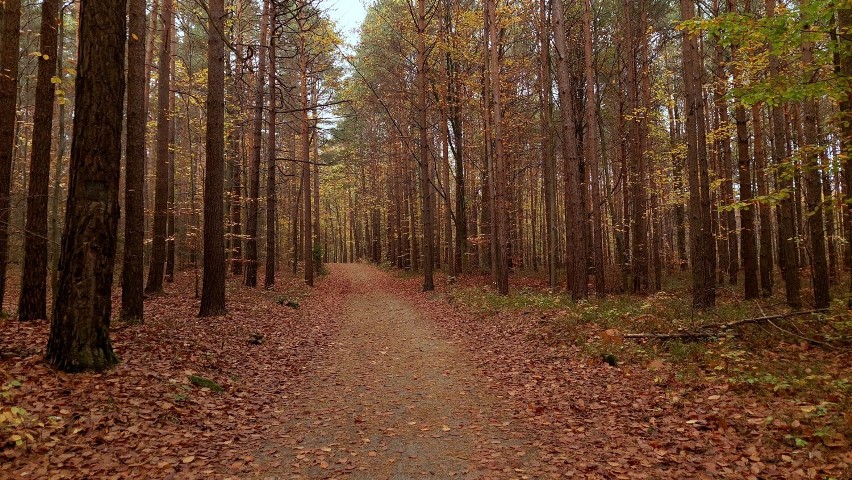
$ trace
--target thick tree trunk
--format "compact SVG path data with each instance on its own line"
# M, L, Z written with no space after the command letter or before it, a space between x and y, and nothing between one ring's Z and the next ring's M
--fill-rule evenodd
M71 154L69 189L60 263L61 274L46 355L49 363L63 371L105 370L119 361L112 350L109 335L112 281L119 216L119 186L124 96L124 82L126 23L126 0L99 0L80 4L80 36L75 97L75 117Z
M40 42L37 72L37 76L30 170L26 212L26 224L24 234L24 254L18 316L21 321L46 319L47 290L48 228L48 200L55 91L54 78L56 74L57 60L58 21L59 0L44 0L42 4L40 34Z
M206 103L207 111L206 154L206 169L204 195L204 266L201 303L199 316L207 317L225 314L225 263L223 209L224 175L224 23L225 16L224 0L208 0L208 95Z
M158 68L158 106L156 140L156 159L154 215L150 262L145 292L151 294L161 293L163 289L163 281L166 256L166 245L168 214L169 174L169 144L170 124L169 99L171 87L171 45L174 33L172 30L173 0L162 0L162 32Z
M122 300L121 319L126 322L139 323L143 320L143 280L144 204L143 190L144 186L144 172L146 149L145 145L147 121L145 90L146 77L145 70L145 48L147 31L146 18L146 0L128 0L129 8L129 27L127 79L127 107L125 183L125 227L124 254L122 272Z

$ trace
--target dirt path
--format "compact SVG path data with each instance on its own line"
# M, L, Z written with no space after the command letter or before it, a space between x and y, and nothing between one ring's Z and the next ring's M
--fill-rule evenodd
M492 478L496 472L503 472L502 477L524 478L524 463L530 462L535 449L512 433L512 420L492 418L494 401L483 386L484 382L462 349L437 331L434 324L405 299L389 290L387 274L367 265L334 266L334 275L345 276L353 285L346 301L339 335L319 363L310 367L304 387L283 401L289 408L282 423L283 449L263 455L278 468L263 478L337 478L370 479L446 478Z

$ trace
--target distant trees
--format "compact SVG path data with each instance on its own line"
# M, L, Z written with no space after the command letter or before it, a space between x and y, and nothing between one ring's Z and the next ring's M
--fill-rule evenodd
M57 330L50 355L69 355L67 333L87 304L94 319L79 328L103 336L107 280L91 272L76 287L64 284L84 274L59 270L56 260L111 266L116 249L122 254L122 320L142 321L144 266L148 263L145 291L156 295L183 270L195 271L202 317L224 313L227 271L251 287L274 287L278 267L288 264L312 286L325 261L371 260L422 273L424 291L464 274L490 274L498 293L507 294L516 272L547 270L547 283L581 301L591 294L648 293L673 287L687 269L694 309L712 308L722 284L736 285L743 299L772 296L777 264L789 306L829 307L840 269L850 270L852 218L848 204L852 62L847 40L852 9L837 0L753 1L714 0L709 3L607 0L515 2L492 0L379 0L369 11L345 76L338 63L340 39L327 15L312 1L215 0L203 6L168 0L128 0L127 97L124 178L124 222L112 237L112 185L114 145L104 139L117 112L92 101L92 94L115 95L112 72L101 82L88 78L72 90L66 80L107 62L99 42L114 42L116 24L100 33L75 21L117 21L103 7L47 0L32 8L7 0L0 16L0 299L6 291L6 268L22 279L17 315L22 321L47 318L49 269ZM67 104L74 107L72 162L66 158ZM68 368L102 368L112 362L101 337L97 362ZM103 124L98 138L80 123L87 117ZM70 236L57 256L58 231ZM90 151L106 152L104 158L87 158ZM147 122L158 127L146 138Z
M425 17L442 19L424 29L419 17L420 4L379 1L365 22L353 65L359 72L341 92L341 114L359 117L339 122L327 157L337 171L329 174L331 200L322 206L331 226L333 260L373 258L377 232L386 261L401 268L428 271L455 256L447 274L478 270L491 275L500 293L508 292L506 277L513 271L547 266L551 286L558 287L557 268L568 273L562 283L576 300L586 298L592 290L588 275L595 275L593 291L599 295L623 292L648 293L665 288L667 274L691 267L692 306L699 309L714 307L717 289L722 283L737 284L743 271L742 296L747 299L771 295L776 259L782 268L788 305L826 305L839 238L850 231L842 202L846 168L841 164L845 123L833 120L846 109L843 36L807 36L807 31L832 31L835 21L812 12L835 11L838 24L843 25L846 6L827 0L787 2L779 9L775 2L714 1L699 9L693 0L673 5L654 1L508 2L424 1ZM412 198L411 186L414 179L454 207L448 216L430 210L427 197ZM376 155L388 163L357 187L343 179L371 166ZM423 70L434 105L423 122L420 95ZM798 284L804 267L813 272L813 296L805 299ZM427 45L426 65L421 67L420 41ZM437 242L437 259L428 260L430 243ZM681 21L674 29L668 19L679 13ZM446 181L439 160L447 162ZM748 61L764 55L768 63ZM421 124L428 125L423 143ZM836 67L837 78L825 74Z

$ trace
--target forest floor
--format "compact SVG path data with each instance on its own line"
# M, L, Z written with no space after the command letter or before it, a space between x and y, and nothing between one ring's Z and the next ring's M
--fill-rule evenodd
M335 265L311 292L294 279L269 292L229 284L229 313L226 317L198 320L193 272L180 275L164 295L147 300L145 326L113 325L113 344L123 363L105 374L62 375L42 362L48 325L0 320L0 440L0 478L401 478L587 478L591 479L676 478L852 478L850 386L852 366L848 350L751 331L759 344L742 343L734 334L704 342L629 342L620 333L630 329L662 329L670 317L679 315L677 294L602 300L575 305L531 279L519 279L510 298L493 296L484 277L465 277L453 286L441 280L438 293L419 293L419 278L393 275L368 265ZM741 315L744 306L720 307L721 315Z

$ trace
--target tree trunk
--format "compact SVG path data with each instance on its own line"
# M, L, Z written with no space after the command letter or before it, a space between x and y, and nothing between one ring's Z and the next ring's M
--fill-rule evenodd
M735 115L737 142L737 161L739 178L740 202L742 206L740 210L741 231L740 238L742 253L742 264L744 272L744 294L746 300L756 299L759 295L757 246L755 232L755 209L759 206L753 202L752 168L749 147L749 136L746 109L740 98L735 105ZM731 74L733 78L733 84L735 88L741 86L741 72L736 63L732 63ZM731 55L734 60L741 60L738 45L731 44ZM737 0L727 0L727 7L729 12L737 12ZM749 13L751 0L746 0L746 13Z
M842 165L842 174L846 189L844 200L845 205L843 210L844 214L845 232L847 244L847 267L852 266L852 255L848 255L848 252L852 251L852 208L848 205L852 200L852 155L852 91L847 89L845 98L840 101L840 128L841 152L844 159ZM852 7L847 3L839 2L837 12L837 22L839 37L843 37L844 45L848 43L848 36L852 30ZM839 61L840 75L848 81L852 76L852 52L848 48L841 50ZM848 268L850 293L846 306L852 310L852 267Z
M693 292L693 308L704 309L715 306L716 289L715 284L715 246L712 231L709 184L706 145L705 116L702 95L701 68L697 36L684 32L682 39L682 52L686 101L687 165L690 196L689 201L690 223L690 246L692 261ZM681 19L685 21L693 19L695 14L695 0L680 0Z
M574 300L584 299L588 295L585 215L582 203L581 178L581 170L576 129L573 87L570 82L570 75L563 0L553 0L553 32L555 37L558 91L562 121L562 145L566 174L566 194L568 245L568 282Z
M61 275L47 348L47 362L64 371L105 370L118 362L109 339L112 281L119 216L119 189L122 125L123 121L126 24L126 0L102 0L80 4L80 34L75 99L75 118L71 154L69 189L60 263Z
M175 166L177 145L176 140L176 130L177 126L175 104L175 90L170 88L169 97L169 134L168 189L166 243L166 258L164 279L171 284L174 280L176 264L176 211L175 194L176 170ZM175 61L177 54L177 41L171 41L170 72L176 72ZM174 22L174 15L171 16L172 24L170 28L172 32L176 32L176 26Z
M796 167L788 157L784 114L782 105L772 105L771 110L771 116L774 138L772 156L774 165L779 171L779 188L788 193L780 202L780 222L778 228L780 256L783 260L781 264L785 286L787 303L793 308L799 308L802 303L800 289L799 268L795 222L796 208L794 197L793 173ZM770 51L769 60L769 76L773 78L780 76L780 66L778 57ZM776 4L775 0L765 0L765 5L767 17L773 17Z
M267 64L267 53L269 22L269 0L264 0L260 33L260 44L258 48L259 62L258 70L255 81L253 126L252 159L249 170L249 193L246 232L247 237L246 252L245 285L251 287L257 287L258 253L258 247L257 243L260 189L260 178L262 146L262 138L264 95Z
M171 76L171 43L173 39L172 23L173 7L173 0L162 0L162 33L160 51L158 63L158 109L156 139L156 161L154 215L150 262L145 292L151 294L163 293L163 280L166 255L166 245L168 214L169 174L169 150L170 118L169 103Z
M764 201L758 204L758 211L760 223L759 258L760 281L762 296L767 298L771 297L774 281L773 275L774 265L772 239L772 205ZM763 114L760 105L754 105L751 110L752 115L754 138L754 149L757 193L759 197L765 198L768 194L769 190L768 182L771 177L766 165L766 158L764 146L763 123Z
M42 4L40 34L40 41L35 98L35 110L33 123L31 159L26 212L26 224L24 234L24 254L18 316L21 321L46 319L47 290L48 228L48 201L55 90L54 78L56 74L57 60L58 21L59 0L44 0Z
M810 247L813 291L815 308L826 308L830 305L829 276L825 243L825 229L823 217L823 211L822 188L820 174L820 143L817 132L817 127L819 120L818 100L810 98L803 102L804 123L803 121L804 144L801 146L804 178L806 185L807 220L810 239ZM802 47L802 62L806 69L804 83L811 83L816 80L817 72L812 69L814 44L809 40L804 40ZM805 31L810 28L806 24Z
M199 316L204 317L217 316L225 313L225 264L223 210L224 174L224 23L225 14L224 0L208 0L208 75L206 150L206 169L204 195L204 266L201 304Z
M4 21L0 46L0 312L2 309L5 296L8 255L8 229L10 218L10 197L12 166L14 157L15 131L17 116L17 106L21 4L20 0L6 0L2 5Z
M275 8L274 4L270 6L269 17L270 28L268 57L269 67L269 117L267 151L267 207L266 218L267 226L264 289L270 289L275 285L276 262L276 242L277 222L276 207L277 203L276 182L276 106L277 94L275 82L276 78L275 45Z
M431 291L435 289L434 284L433 271L435 263L434 247L433 200L431 180L432 176L432 164L429 152L428 135L426 89L427 91L427 75L426 71L427 61L426 43L425 39L427 26L425 0L417 0L417 19L416 24L417 32L416 51L417 71L416 75L417 93L417 128L419 133L418 142L418 152L420 171L420 180L423 232L424 274L423 291Z
M145 50L147 30L146 19L146 0L129 0L129 26L130 37L128 41L126 154L125 175L125 227L124 254L122 272L122 300L121 319L126 322L141 323L143 319L143 282L144 202L143 194L146 147L145 146L147 119L145 95Z
M594 67L592 31L592 0L584 0L583 19L584 28L585 84L586 101L585 110L586 135L584 139L586 162L589 167L589 176L591 188L592 233L592 254L595 276L595 291L597 296L602 297L606 295L606 288L603 244L604 222L601 209L599 141L597 112L596 79Z
M539 65L539 106L541 111L540 122L541 147L545 211L545 249L546 253L549 284L550 288L555 288L557 283L556 274L557 233L556 224L556 180L554 160L554 151L551 139L552 107L552 83L550 67L550 27L547 16L548 4L547 0L539 0L539 48L540 52Z
M65 165L65 156L67 149L67 142L68 138L66 124L66 101L60 101L57 114L58 120L57 130L58 136L54 168L50 210L50 238L49 242L50 258L50 283L53 296L55 296L58 286L58 266L60 251L60 242L59 211ZM60 9L58 46L57 53L57 76L60 86L64 80L64 64L63 60L65 39L64 16L65 11Z
M304 281L309 286L314 286L312 210L311 181L311 158L310 154L311 138L311 124L308 117L309 103L308 95L309 87L309 65L306 24L304 5L302 2L298 13L299 33L299 53L301 112L301 122L300 143L301 173L303 212L302 224L303 228Z
M493 147L491 151L491 166L493 174L491 185L493 201L491 220L493 224L492 250L493 268L496 274L497 291L502 295L507 295L509 291L509 252L510 244L508 228L508 211L510 207L507 196L507 177L502 134L502 109L500 63L500 46L496 0L486 0L485 4L487 19L487 40L489 56L490 102L491 134L491 143Z

